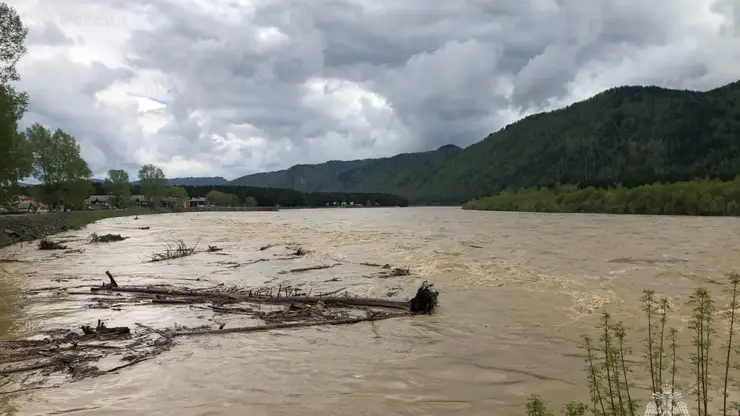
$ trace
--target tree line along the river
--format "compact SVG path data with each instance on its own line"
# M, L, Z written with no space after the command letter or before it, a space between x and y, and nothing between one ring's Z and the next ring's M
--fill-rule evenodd
M731 181L709 180L705 179L664 184L659 183L631 188L619 187L604 188L588 187L579 188L573 185L560 185L552 187L512 189L493 196L469 201L462 208L467 209L509 211L549 212L580 212L626 214L707 215L721 215L740 216L740 175Z
M114 185L114 189L125 189L123 194L119 197L111 196L113 200L126 200L125 195L143 195L146 199L159 200L167 199L177 204L177 199L198 197L205 198L210 205L223 206L249 206L316 207L331 206L352 203L373 206L408 206L408 201L396 195L377 193L345 193L315 192L305 193L289 189L224 185L214 186L165 186L166 180L162 180L153 187L145 182L140 178L138 184L130 184L128 188L121 181ZM107 179L103 182L92 182L93 194L115 195L111 191L111 185L107 184ZM151 188L162 191L155 194L150 193Z
M13 208L17 206L19 196L25 194L51 207L82 208L91 194L104 194L109 196L109 202L112 206L123 207L130 204L132 193L141 194L151 203L156 205L165 200L172 202L190 197L206 197L212 205L283 206L323 206L341 202L390 206L404 206L408 204L404 198L382 193L303 193L286 189L227 186L207 187L178 187L168 186L162 168L149 164L142 166L138 173L139 184L131 186L127 171L116 169L110 170L103 183L91 182L92 172L87 162L81 157L79 144L75 137L61 129L51 129L37 122L24 129L19 129L19 123L27 108L29 96L24 92L17 91L13 84L21 79L14 65L27 53L24 44L28 31L15 9L4 3L0 3L0 32L4 34L0 42L0 48L3 52L0 57L0 206ZM37 179L41 185L23 188L17 183L29 177Z

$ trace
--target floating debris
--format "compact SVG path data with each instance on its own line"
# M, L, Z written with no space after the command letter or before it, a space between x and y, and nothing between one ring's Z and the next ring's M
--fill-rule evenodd
M111 242L124 241L130 237L124 237L119 234L109 234L99 235L93 232L88 238L88 243L107 243Z
M154 253L150 258L149 262L157 262L174 259L185 257L192 255L196 253L196 246L190 247L182 240L178 240L173 243L166 243L166 248L164 252L158 253Z
M316 270L319 270L331 268L338 266L341 263L334 263L336 264L326 265L320 265L301 268L292 269L288 271L282 271L278 273L282 274L293 273L298 273Z
M42 238L38 243L38 249L41 250L65 250L69 247L58 242L52 241L46 238Z
M243 333L324 325L342 325L432 313L437 309L438 293L425 281L418 290L415 297L409 300L352 297L344 288L320 295L300 294L296 288L282 287L273 295L273 288L248 289L219 285L206 289L167 286L123 287L117 284L110 272L105 272L110 282L98 287L91 287L89 292L74 292L79 295L90 294L93 302L106 303L100 295L115 294L111 300L120 303L148 302L162 305L201 304L216 313L247 316L256 322L252 325L226 328L226 322L192 328L176 325L172 328L156 329L136 322L134 328L127 326L108 326L100 319L95 326L82 324L80 331L58 330L47 332L47 339L40 340L0 341L0 375L6 376L6 386L14 385L18 390L51 387L47 384L60 378L43 376L61 375L69 381L99 376L128 367L151 358L173 347L175 338L185 336L212 335ZM260 304L273 304L278 310L264 310ZM40 373L41 377L27 377L32 372ZM341 291L345 292L344 296L333 296ZM119 357L118 363L109 358ZM109 368L101 368L104 361Z

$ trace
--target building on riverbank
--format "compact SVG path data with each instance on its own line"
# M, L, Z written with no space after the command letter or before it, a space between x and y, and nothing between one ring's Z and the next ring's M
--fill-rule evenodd
M206 207L208 204L206 198L202 197L192 197L187 200L186 207L191 208L199 208Z
M113 208L110 201L111 197L108 195L92 195L85 200L85 209L109 209ZM161 198L159 204L161 208L186 208L190 206L187 199L172 197ZM130 200L130 206L133 207L145 208L150 206L149 200L143 195L131 195Z
M0 207L0 212L7 214L16 214L21 213L36 212L42 209L46 208L46 206L40 202L35 200L31 197L27 196L19 196L17 205L13 208L8 209L5 207Z

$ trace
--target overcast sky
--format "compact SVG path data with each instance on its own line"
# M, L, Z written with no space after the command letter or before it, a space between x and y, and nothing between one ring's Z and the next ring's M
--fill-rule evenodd
M23 125L38 121L52 128L59 127L76 136L96 177L103 177L109 168L124 168L134 175L140 164L155 163L169 176L222 176L230 179L249 173L286 168L294 164L386 156L409 151L430 150L450 142L465 147L525 115L566 105L618 85L643 84L706 90L740 79L740 2L736 0L673 0L653 3L633 0L68 0L9 0L29 26L28 54L18 65L23 87L32 98Z

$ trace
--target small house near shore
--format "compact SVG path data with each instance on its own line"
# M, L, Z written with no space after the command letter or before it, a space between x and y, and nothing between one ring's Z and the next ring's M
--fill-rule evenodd
M187 202L187 207L194 208L207 206L207 202L206 198L202 197L192 197L194 198L189 198Z

